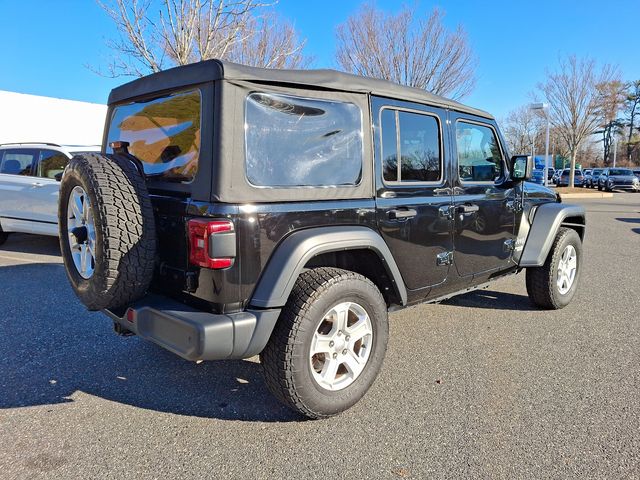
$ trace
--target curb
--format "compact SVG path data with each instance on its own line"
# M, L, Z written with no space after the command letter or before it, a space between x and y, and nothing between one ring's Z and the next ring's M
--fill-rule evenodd
M565 193L567 194L560 193L561 199L575 199L594 198L598 199L601 198L612 198L614 193L608 192L599 192L597 193Z

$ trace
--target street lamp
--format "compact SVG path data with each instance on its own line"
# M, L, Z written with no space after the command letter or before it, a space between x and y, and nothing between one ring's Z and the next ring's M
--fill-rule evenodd
M544 112L546 120L546 129L545 152L545 156L544 181L544 186L548 185L549 151L549 142L550 124L548 112L549 105L546 103L534 103L530 105L530 110L539 110ZM533 160L535 161L535 157Z

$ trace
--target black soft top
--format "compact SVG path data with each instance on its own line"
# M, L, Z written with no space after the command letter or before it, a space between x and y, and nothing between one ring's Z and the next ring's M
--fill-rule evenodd
M435 95L421 89L404 86L388 81L363 77L328 69L312 70L283 70L252 67L215 59L177 67L137 79L112 90L109 97L109 105L114 104L155 93L191 85L219 80L234 80L247 81L260 84L276 85L284 87L297 85L328 90L369 94L401 100L405 100L442 107L483 117L493 119L489 113L469 107L458 102Z

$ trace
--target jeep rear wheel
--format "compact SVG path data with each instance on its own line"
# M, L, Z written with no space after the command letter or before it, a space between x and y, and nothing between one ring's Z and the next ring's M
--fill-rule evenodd
M311 418L325 418L339 413L351 407L366 393L379 373L385 355L388 336L387 306L380 292L370 280L356 273L340 269L323 267L310 270L302 274L296 283L271 337L261 356L267 384L274 395L289 407Z
M131 161L124 157L95 154L84 154L73 157L66 169L60 186L59 215L59 231L61 251L68 277L75 293L89 310L114 309L125 306L143 296L152 280L156 244L153 212L144 180Z
M582 244L580 238L574 229L560 228L545 263L542 267L526 268L526 286L528 294L533 304L543 309L560 309L569 304L575 293L581 270L582 250Z

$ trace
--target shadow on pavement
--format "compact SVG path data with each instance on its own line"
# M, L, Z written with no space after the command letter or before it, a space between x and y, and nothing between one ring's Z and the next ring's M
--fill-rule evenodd
M452 298L442 302L442 304L454 306L480 308L499 310L530 311L539 310L532 306L528 297L529 296L506 293L489 290L478 290Z
M640 218L623 218L619 217L615 219L622 222L631 223L640 223Z
M633 227L632 232L639 234L640 234L640 228L634 228Z
M0 254L2 251L9 252L59 256L60 252L59 241L57 237L16 233L11 233L8 237L7 242L0 247Z
M0 283L3 287L0 346L0 409L72 402L75 392L82 392L112 401L155 411L200 417L237 420L277 422L301 420L299 416L279 404L267 390L259 363L251 361L232 361L208 362L196 365L135 337L122 338L113 334L111 321L103 314L87 312L73 294L61 265L28 264L0 267Z

